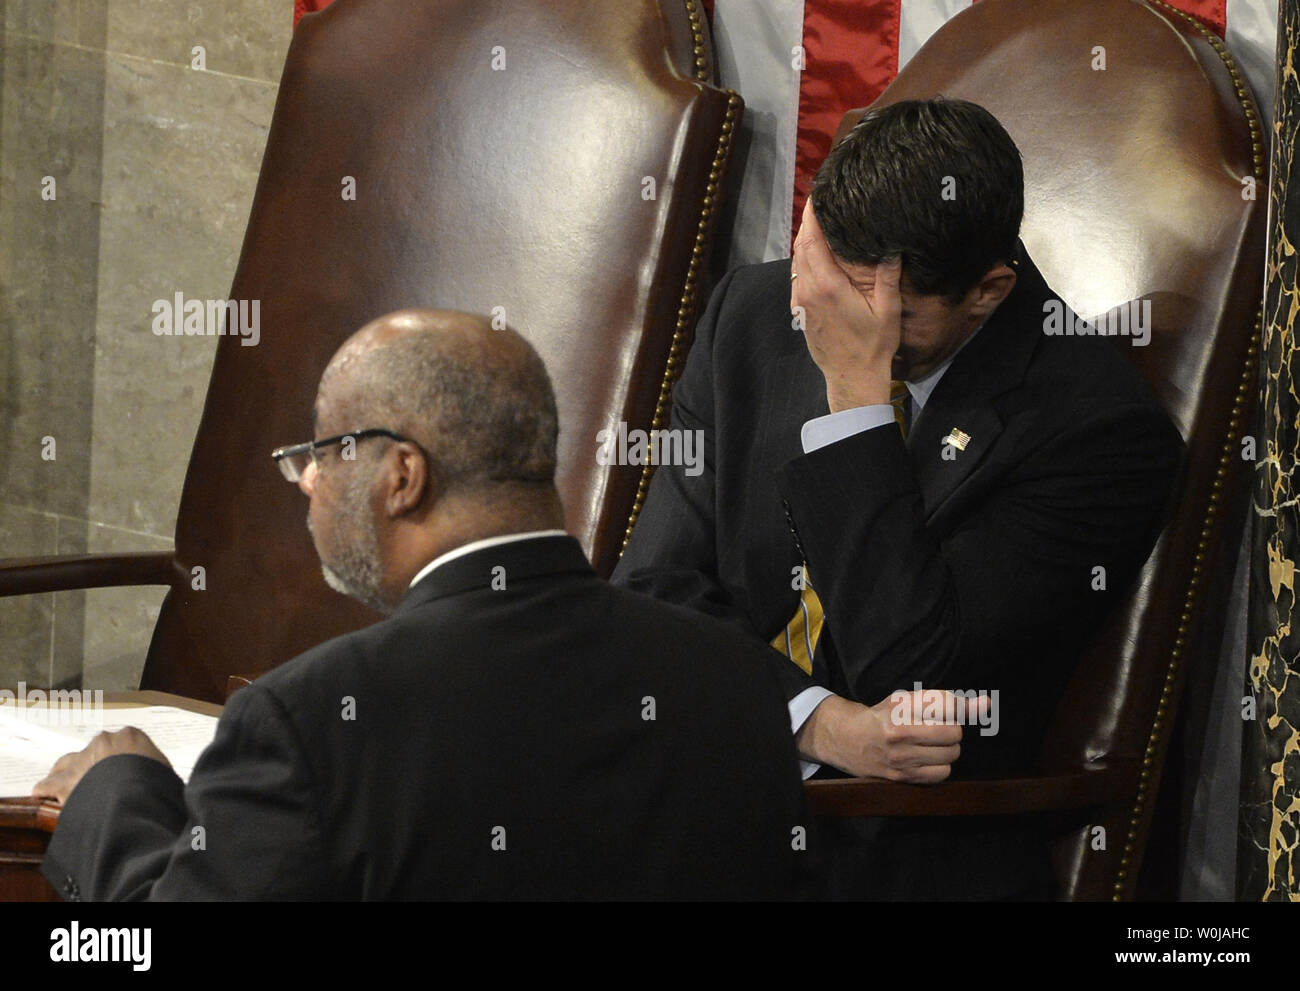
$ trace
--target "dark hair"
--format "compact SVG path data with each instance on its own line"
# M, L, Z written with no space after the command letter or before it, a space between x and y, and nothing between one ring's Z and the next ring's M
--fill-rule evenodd
M844 262L874 264L901 253L904 272L917 292L959 302L996 263L1014 260L1023 207L1023 172L1020 154L1007 132L988 111L969 101L940 99L905 101L872 109L830 153L818 171L811 193L815 211L831 250Z

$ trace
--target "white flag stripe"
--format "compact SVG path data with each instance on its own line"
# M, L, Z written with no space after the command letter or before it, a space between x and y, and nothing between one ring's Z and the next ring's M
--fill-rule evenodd
M902 0L900 7L900 19L898 65L899 71L924 44L949 18L971 6L972 0Z
M736 219L728 256L728 267L789 256L800 74L791 67L791 50L803 40L804 0L716 0L713 24L721 85L737 90L746 101L745 121L736 151L748 154L742 168L739 156L733 161L732 196L736 203ZM1226 0L1226 46L1252 89L1264 122L1266 138L1271 129L1278 0ZM900 69L947 19L971 5L972 0L901 0L899 65Z
M1226 0L1226 45L1234 60L1250 85L1262 118L1266 135L1271 133L1276 69L1275 55L1278 12L1277 0Z
M800 0L715 0L713 27L721 85L736 90L745 100L744 120L736 151L747 152L741 175L732 174L731 182L740 182L741 188L727 267L788 257L791 249L791 224L800 79L793 51L803 40L804 3ZM741 165L738 156L732 166Z

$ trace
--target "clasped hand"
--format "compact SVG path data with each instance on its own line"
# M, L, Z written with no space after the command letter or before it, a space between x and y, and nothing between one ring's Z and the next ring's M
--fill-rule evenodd
M925 690L900 693L869 707L838 696L829 696L816 708L795 737L798 750L806 758L830 765L852 775L912 783L936 783L949 777L952 765L961 754L962 725L975 725L988 710L989 698L970 699L941 690ZM945 719L913 718L914 713L929 711L937 698Z

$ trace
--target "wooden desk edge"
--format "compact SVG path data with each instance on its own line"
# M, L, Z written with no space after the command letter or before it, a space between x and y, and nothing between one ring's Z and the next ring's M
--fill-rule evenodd
M200 714L220 717L223 710L223 705L158 691L127 691L123 692L104 692L103 698L105 707L122 708L149 706L169 706Z
M0 798L0 830L25 830L52 834L58 821L60 807L56 804L29 796L25 797Z

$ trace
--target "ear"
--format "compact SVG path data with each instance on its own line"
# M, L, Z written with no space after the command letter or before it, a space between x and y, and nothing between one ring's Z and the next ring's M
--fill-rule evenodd
M430 474L428 460L421 450L412 443L403 441L394 443L384 455L380 478L382 487L383 511L388 518L395 519L414 513L422 505L433 484Z
M982 319L992 312L1010 293L1014 287L1017 277L1015 270L1005 264L1001 264L989 270L971 291L967 298L971 307L970 313Z

